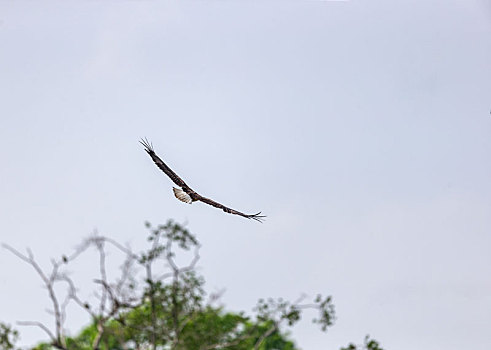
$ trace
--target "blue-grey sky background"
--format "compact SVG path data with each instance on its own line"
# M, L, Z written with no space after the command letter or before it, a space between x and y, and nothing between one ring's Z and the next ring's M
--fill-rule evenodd
M332 294L337 312L337 323L324 335L306 318L291 334L304 350L337 349L370 334L387 349L409 350L460 349L487 350L491 348L491 6L486 0L444 1L205 1L0 1L0 240L20 249L30 247L44 267L50 259L70 250L95 230L139 248L146 234L143 222L164 223L169 217L187 223L203 244L200 265L210 291L227 288L222 300L229 309L250 311L258 298L270 296L294 299L301 294ZM44 310L50 303L33 270L4 250L0 252L0 320L13 323L17 320L51 320ZM173 198L171 182L154 165L138 143L140 137L149 137L159 155L198 192L245 212L263 211L269 218L261 225L198 203L189 206ZM38 329L22 328L22 345L46 338ZM74 308L68 323L73 334L89 320ZM90 263L78 273L90 275Z

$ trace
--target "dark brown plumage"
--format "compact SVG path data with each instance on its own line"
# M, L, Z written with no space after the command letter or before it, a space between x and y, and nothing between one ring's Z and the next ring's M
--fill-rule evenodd
M139 142L145 147L145 150L149 155L157 166L181 189L173 188L175 197L183 202L191 204L192 202L199 201L220 209L227 213L238 215L249 219L253 219L260 222L266 217L259 212L255 214L246 214L227 207L208 198L202 196L193 190L174 172L165 164L163 160L158 157L154 151L151 143L147 139L143 139Z

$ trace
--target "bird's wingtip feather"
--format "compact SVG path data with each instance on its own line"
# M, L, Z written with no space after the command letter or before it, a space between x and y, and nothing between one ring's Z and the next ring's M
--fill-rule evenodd
M267 216L263 215L259 215L262 213L260 212L258 212L258 213L250 215L248 218L251 219L253 219L261 223L264 221Z
M144 138L142 138L139 142L144 146L146 151L149 152L154 152L152 143L148 141L146 137Z

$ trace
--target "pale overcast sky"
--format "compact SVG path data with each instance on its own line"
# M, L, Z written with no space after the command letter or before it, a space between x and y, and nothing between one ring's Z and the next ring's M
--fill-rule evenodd
M95 230L139 248L145 236L144 220L163 224L169 217L187 223L203 244L200 266L210 291L227 288L223 300L229 309L250 311L258 298L272 296L294 299L301 294L332 294L339 319L325 335L306 319L291 334L304 350L337 349L370 334L389 350L487 350L491 349L491 6L486 0L384 1L351 1L339 2L295 0L277 1L0 1L0 240L21 249L29 246L43 264L69 250ZM30 268L2 249L0 253L0 321L50 320L44 309L50 304L38 278ZM198 203L189 206L173 198L172 184L152 163L137 141L146 135L159 153L196 191L245 212L263 211L269 218L261 225ZM39 330L22 328L22 345L46 338ZM87 322L84 314L75 314L68 324L74 333Z

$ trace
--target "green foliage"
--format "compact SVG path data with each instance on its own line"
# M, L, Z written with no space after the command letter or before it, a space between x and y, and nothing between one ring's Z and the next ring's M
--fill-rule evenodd
M321 327L322 331L326 331L328 327L333 325L335 317L335 313L334 306L332 302L332 297L328 296L324 298L320 294L315 298L315 303L318 304L319 314L319 318L313 320L314 323L318 323Z
M265 321L273 319L281 320L287 322L288 326L292 326L300 320L303 309L310 308L318 309L319 317L313 319L313 322L319 324L322 331L327 331L327 328L333 325L335 317L335 311L331 296L324 298L320 295L317 295L313 304L302 304L298 302L294 303L286 301L281 298L277 299L269 298L266 300L260 299L255 309L258 314L258 320Z
M222 308L216 308L208 306L196 314L181 330L179 343L172 348L176 350L199 349L211 349L220 344L231 350L248 350L253 349L256 343L272 326L272 322L266 322L259 324L252 323L249 318L240 313L225 312ZM133 350L149 348L151 335L143 330L149 326L148 305L129 312L124 321L112 320L105 325L106 329L99 347L100 350L115 350L124 349ZM93 341L97 334L97 325L94 323L81 331L77 337L67 339L67 350L93 350ZM287 339L285 335L278 331L274 331L259 345L258 350L297 350L293 342ZM158 348L167 349L172 346L165 334L165 329L158 332L156 344ZM52 346L45 344L41 344L32 350L55 350ZM162 318L169 317L163 313Z
M15 344L18 339L18 331L14 330L11 326L0 322L0 350L14 350L15 348Z
M351 343L346 347L344 348L339 349L341 350L384 350L382 349L377 341L373 339L370 339L369 335L366 335L364 340L364 344L362 345L356 345L352 343Z

